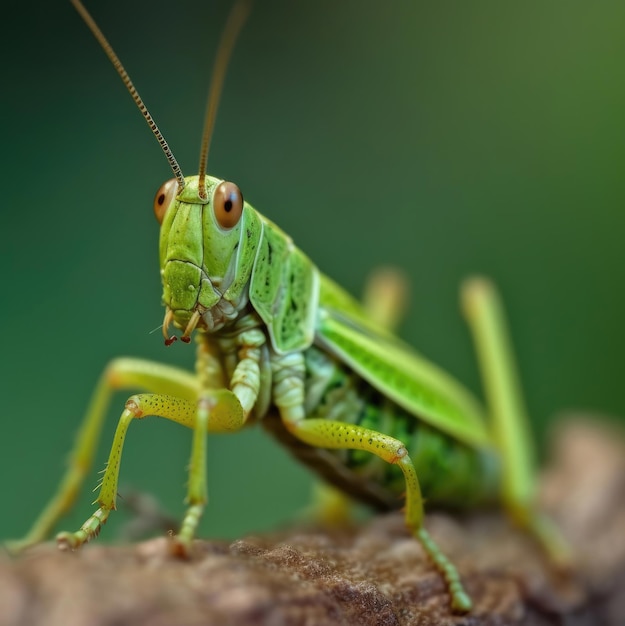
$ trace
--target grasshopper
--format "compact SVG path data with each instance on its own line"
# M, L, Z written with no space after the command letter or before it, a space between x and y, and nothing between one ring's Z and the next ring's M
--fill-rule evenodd
M154 415L168 419L193 430L186 512L172 546L176 555L188 556L207 498L206 433L234 432L259 421L302 461L347 494L381 509L404 507L406 525L445 580L453 612L469 612L473 604L454 566L424 527L424 497L432 505L463 507L500 502L516 523L534 535L555 563L566 565L570 559L567 546L551 523L536 509L532 445L501 301L488 279L472 278L462 288L462 303L474 340L483 376L488 410L462 385L400 341L392 332L394 312L384 302L398 294L376 286L368 306L359 303L323 274L283 231L248 204L236 184L206 175L208 150L227 60L249 8L244 1L235 5L219 48L207 108L198 176L184 176L173 154L108 42L79 0L72 1L114 65L165 153L175 177L160 186L153 207L161 227L159 253L165 310L163 333L166 346L177 340L168 332L172 325L182 331L180 340L197 344L195 373L149 361L127 358L112 360L98 382L59 490L17 548L42 541L73 502L90 466L111 395L119 389L142 389L128 399L121 414L97 499L98 508L77 531L58 533L57 542L61 549L76 549L96 537L116 506L118 478L125 435L132 421Z

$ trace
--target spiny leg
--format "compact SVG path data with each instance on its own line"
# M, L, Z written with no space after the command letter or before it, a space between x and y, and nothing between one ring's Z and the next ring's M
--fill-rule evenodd
M501 456L503 473L502 498L505 506L513 520L532 534L540 543L557 566L568 569L572 558L570 548L552 521L537 511L535 501L536 479L534 453L529 430L529 424L502 304L495 287L486 278L473 278L465 282L462 291L462 305L473 335L493 425L494 436Z
M243 325L234 341L237 348L237 361L228 386L233 390L213 388L223 374L219 360L212 358L210 345L206 342L200 344L200 361L198 369L201 389L192 427L194 431L189 469L189 479L187 497L187 510L178 534L174 539L174 552L179 556L187 556L207 500L206 469L206 438L208 432L233 432L241 429L258 400L261 387L261 376L260 365L263 353L266 349L266 338L263 332L256 328L246 328L247 323L244 318L239 323ZM212 367L206 368L206 360L212 361ZM213 375L205 376L208 370L215 371Z
M419 541L430 558L444 578L451 597L452 610L461 614L472 609L472 601L462 585L457 569L442 552L423 526L423 502L417 475L413 464L403 443L396 439L366 428L345 423L317 418L289 420L283 416L286 426L292 434L309 445L322 448L366 450L376 455L388 463L398 465L403 472L406 484L405 522L408 528Z
M206 437L206 429L216 432L225 432L239 429L243 422L243 412L235 395L226 390L205 393L201 402L205 405L206 411L199 410L197 401L160 394L137 394L128 399L118 424L97 499L99 507L76 532L62 532L57 535L58 546L65 549L75 549L97 536L112 510L116 508L117 487L123 447L127 431L132 420L152 416L162 417L193 429L196 434L199 428L205 429L202 435ZM205 464L205 446L198 446L194 443L190 476L190 489L191 501L182 525L188 529L184 538L191 540L192 534L200 514L206 499L205 477L198 477L198 471L204 474ZM204 416L198 420L198 415ZM177 552L182 553L178 547Z
M99 507L75 533L61 532L56 537L59 547L63 549L75 549L86 543L99 534L102 526L107 520L111 511L116 509L117 486L123 446L128 428L132 420L146 417L150 415L159 415L187 425L192 425L195 406L193 401L180 399L176 397L152 394L139 394L128 398L118 424L102 480L97 500Z
M25 537L7 544L10 551L17 552L47 538L60 518L70 509L77 497L86 475L91 467L100 436L102 427L112 395L119 390L132 388L155 392L157 391L189 399L197 397L197 381L192 374L180 369L145 360L126 358L112 360L102 374L93 393L68 460L67 469L54 496L50 500Z

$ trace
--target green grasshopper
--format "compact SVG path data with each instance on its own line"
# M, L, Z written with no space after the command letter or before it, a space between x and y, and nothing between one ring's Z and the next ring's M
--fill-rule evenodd
M158 415L193 429L186 512L172 546L176 555L188 555L207 499L206 462L206 433L235 432L258 421L307 464L342 491L379 508L399 508L405 495L405 523L443 576L454 612L467 612L473 606L455 567L424 529L424 494L429 504L464 508L500 501L516 523L536 536L556 564L568 564L569 551L554 527L536 509L532 447L501 303L493 286L484 278L469 279L462 291L463 307L474 337L489 406L488 413L462 385L397 339L392 332L394 309L384 303L398 294L382 285L374 289L370 306L361 305L316 268L283 231L248 204L236 184L205 175L208 148L227 60L249 7L241 2L234 7L220 46L209 97L198 176L184 177L172 153L112 49L79 0L71 0L115 66L164 151L175 176L157 191L153 208L161 226L159 252L165 314L162 333L168 346L177 339L168 333L171 325L182 330L181 341L197 343L196 372L192 373L158 363L127 358L113 360L105 370L92 397L65 476L57 492L25 538L13 545L20 548L43 540L74 500L92 461L111 395L118 389L144 389L127 400L119 421L97 499L98 508L77 531L57 534L59 548L76 549L98 535L116 505L119 469L126 432L133 420Z

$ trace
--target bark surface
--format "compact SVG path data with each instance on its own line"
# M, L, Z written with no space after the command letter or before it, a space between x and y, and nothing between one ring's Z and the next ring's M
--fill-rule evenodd
M94 543L73 554L59 553L53 544L40 545L16 559L0 556L0 626L109 626L126 624L160 626L230 625L267 624L279 626L326 624L501 626L566 624L570 626L625 625L625 446L622 433L584 420L567 420L556 430L550 465L542 475L541 495L545 510L550 512L574 547L577 563L576 573L568 577L557 576L531 539L511 526L505 517L495 511L459 517L440 513L427 515L427 528L458 567L476 606L468 616L452 616L442 579L426 559L418 543L407 534L400 513L377 517L364 526L340 530L301 527L270 535L250 536L231 542L197 540L191 560L184 562L169 556L167 537L135 544L115 546Z

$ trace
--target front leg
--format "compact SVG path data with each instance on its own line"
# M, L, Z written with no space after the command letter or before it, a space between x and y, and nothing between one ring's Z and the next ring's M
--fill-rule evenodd
M174 554L185 558L189 553L190 548L207 501L206 440L207 432L236 432L244 426L247 416L238 397L232 392L228 390L204 390L194 410L193 437L191 458L189 466L189 476L187 498L187 509L178 534L174 538Z
M234 340L237 348L236 363L229 385L230 391L216 391L212 388L217 379L222 377L222 372L205 376L202 367L202 361L199 362L198 371L202 387L196 409L193 427L192 451L189 466L189 476L187 496L187 509L178 534L174 539L174 551L179 556L187 556L208 499L206 461L206 438L208 432L229 432L241 429L257 403L261 387L261 359L266 341L264 333L258 329L253 328L239 333ZM200 356L210 354L209 348L213 344L200 344ZM215 360L210 362L214 370Z
M99 507L78 531L60 533L57 538L60 547L75 549L97 536L112 510L116 508L117 486L123 446L129 425L133 420L156 415L193 429L193 437L187 496L188 507L179 532L174 541L174 552L184 557L188 552L207 500L206 471L206 437L208 432L233 432L242 428L258 396L259 380L259 361L265 339L259 330L240 333L236 340L240 355L230 383L232 390L214 387L224 384L224 375L216 346L201 337L198 351L197 376L172 377L150 380L152 385L179 392L185 397L161 394L141 394L130 397L120 418L97 500Z
M97 499L99 507L76 532L62 532L57 535L57 542L62 549L75 549L97 536L112 511L116 509L119 472L124 444L128 428L133 420L153 416L162 417L196 430L200 427L218 432L225 432L239 429L244 421L243 411L237 398L229 390L217 390L205 393L200 403L172 396L157 394L139 394L129 397L118 424ZM205 495L204 484L198 477L198 471L203 470L205 449L194 447L190 475L190 492L193 496L185 521L189 525L187 520Z
M110 362L100 377L77 435L74 446L69 457L67 469L54 496L50 500L25 537L8 543L9 551L18 552L33 544L43 541L48 537L59 520L71 507L77 498L86 476L91 467L110 400L115 391L133 388L173 395L188 399L196 398L198 393L197 380L192 374L183 370L151 361L131 358L119 358Z

